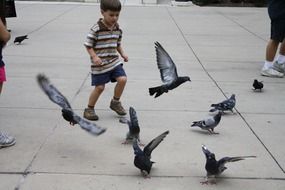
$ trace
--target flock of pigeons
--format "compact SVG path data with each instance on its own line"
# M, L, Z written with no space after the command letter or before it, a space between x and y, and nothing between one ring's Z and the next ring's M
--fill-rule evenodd
M166 131L161 134L148 143L142 150L139 146L143 146L140 140L140 128L137 115L134 107L129 107L129 119L124 117L120 118L120 122L127 124L129 129L123 144L132 142L135 157L134 158L134 164L141 172L144 177L149 177L152 166L154 162L151 161L151 153L163 140L170 132ZM62 108L62 117L73 125L78 124L83 129L92 134L97 136L103 134L107 128L103 128L82 118L75 113L67 99L57 90L55 86L51 84L48 78L43 74L37 74L37 80L39 85L52 102L56 103ZM188 76L179 77L178 75L176 67L173 61L169 55L159 42L155 42L155 47L157 60L157 64L163 84L156 87L149 88L149 94L154 96L156 98L167 92L176 88L187 81L191 81ZM219 134L213 130L220 122L223 113L227 111L233 112L236 102L234 93L230 98L216 104L212 104L209 111L214 114L212 116L199 121L193 121L191 127L199 127L203 130L209 131L210 134ZM216 160L214 153L210 152L206 146L202 144L202 150L206 158L205 168L207 173L205 181L201 182L202 184L217 183L213 180L211 181L207 178L212 176L216 177L226 169L225 164L229 162L233 162L243 160L247 158L255 158L255 156L224 157L218 160ZM256 79L254 86L255 89L261 90L260 83Z

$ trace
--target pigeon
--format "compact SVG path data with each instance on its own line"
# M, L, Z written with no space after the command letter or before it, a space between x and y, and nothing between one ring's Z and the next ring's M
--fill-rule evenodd
M261 93L263 86L264 86L262 81L257 81L259 80L255 79L252 86L253 86L254 90L253 88L254 91L259 90L260 90Z
M22 44L21 43L22 41L29 38L27 36L29 35L25 35L23 36L19 36L15 38L14 43Z
M150 160L152 151L158 146L169 133L169 131L166 131L152 140L152 141L145 146L143 150L138 146L138 142L137 139L134 139L133 143L133 147L135 156L134 160L134 164L141 172L144 177L148 177L150 173L152 166L152 165L154 162Z
M203 120L197 121L193 121L192 125L190 126L193 127L200 127L201 129L209 131L212 134L220 134L216 132L214 132L214 128L219 124L221 119L222 113L221 111L218 111L216 114L210 117L206 118Z
M174 89L183 83L187 81L191 81L189 76L180 77L178 76L177 71L175 64L169 55L161 45L159 42L155 42L155 47L157 60L157 64L158 68L160 71L161 79L163 83L163 85L155 87L149 88L149 92L150 96L151 96L155 95L155 99L156 98L163 94L168 92L168 90L172 90Z
M128 144L129 142L133 142L134 139L137 139L139 143L140 142L140 138L139 133L140 135L140 129L136 112L134 108L130 106L129 111L130 120L124 119L126 118L121 118L120 121L122 123L127 123L129 128L129 130L126 135L126 140L121 144Z
M49 98L51 101L59 105L62 109L62 115L64 119L70 122L70 124L74 125L75 124L79 124L81 128L94 135L100 135L106 131L106 129L98 126L97 125L86 120L75 114L71 107L71 106L67 99L51 84L49 80L46 76L42 74L38 74L37 76L37 80L41 88Z
M232 94L230 98L221 102L216 104L212 104L211 107L215 107L209 111L211 112L215 112L213 111L219 110L223 112L224 114L224 111L230 110L233 114L233 108L234 108L236 103L235 94Z
M206 157L206 163L205 168L207 172L205 179L206 180L200 183L204 184L208 184L209 180L207 179L211 176L213 176L215 177L219 175L225 170L228 168L224 165L229 162L234 162L242 160L249 158L256 158L256 156L246 156L228 157L224 157L217 161L215 157L215 154L210 152L205 145L202 145L202 150ZM217 182L213 181L215 182L210 182L215 184Z

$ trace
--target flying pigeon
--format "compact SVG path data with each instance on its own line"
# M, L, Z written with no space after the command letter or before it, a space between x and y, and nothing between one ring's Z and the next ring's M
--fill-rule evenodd
M206 157L206 163L205 168L207 172L205 179L206 180L200 183L204 184L208 184L209 180L207 179L211 176L213 176L215 177L219 175L225 170L228 168L224 165L229 162L234 162L246 159L247 158L256 158L256 156L246 156L228 157L224 157L217 161L215 157L215 154L210 152L205 145L202 145L202 150ZM215 182L209 182L214 184L217 182L213 181Z
M137 139L134 139L133 143L133 147L135 156L134 160L134 164L141 172L144 177L148 177L150 173L152 166L152 165L154 162L150 160L152 151L158 146L169 133L169 131L166 131L152 140L152 141L145 146L143 150L138 146L138 142Z
M29 35L25 35L23 36L19 36L15 38L14 43L22 44L21 43L22 41L29 38L27 36Z
M212 134L220 134L215 132L214 133L214 128L219 124L221 119L222 113L221 111L218 111L216 114L210 117L206 118L203 120L197 121L193 121L193 122L191 126L192 127L200 127L201 129L209 131Z
M261 93L263 86L264 86L262 81L257 81L259 80L255 79L252 86L253 86L254 90L253 88L254 92L256 90L260 90Z
M177 71L175 64L169 55L161 45L159 42L155 42L155 47L157 60L157 64L158 68L160 71L161 79L163 83L163 85L155 87L149 88L149 92L150 96L155 95L155 99L156 98L163 94L168 92L168 90L172 90L174 89L183 83L187 81L191 81L189 77L188 76L180 77L178 76Z
M126 140L121 144L128 144L129 142L133 142L134 139L137 139L139 143L140 141L140 137L139 132L140 134L140 129L136 112L134 108L130 106L129 111L130 120L124 118L124 117L120 119L120 122L123 123L127 123L129 128L129 130L126 135Z
M51 84L46 76L42 74L38 74L40 75L37 75L37 80L41 88L49 98L51 101L59 105L62 109L62 116L63 116L65 120L69 121L71 125L78 124L79 124L81 128L94 135L99 135L105 132L107 130L104 128L102 128L93 123L91 123L88 121L75 114L70 105L67 99Z
M215 112L213 111L219 110L223 112L229 110L233 113L233 108L234 108L236 103L235 94L232 94L230 98L221 102L216 104L212 104L211 107L215 107L209 111L211 112Z

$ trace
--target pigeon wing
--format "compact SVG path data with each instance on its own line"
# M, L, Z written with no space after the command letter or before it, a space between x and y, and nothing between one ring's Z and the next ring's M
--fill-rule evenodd
M169 133L169 131L167 131L158 136L149 143L146 146L143 151L145 154L146 155L149 157L150 157L152 152L163 140Z
M92 123L82 118L73 112L73 120L79 124L81 128L85 130L93 135L99 136L100 135L106 131L106 129L99 126L94 123Z
M155 42L155 46L156 54L158 69L160 70L161 78L162 82L167 84L172 82L176 79L178 78L177 70L175 65L173 61L169 55L161 45L159 42Z
M205 126L210 127L216 124L216 120L215 122L214 117L210 117L208 118L207 118L204 120Z
M225 157L221 158L218 162L218 165L224 165L229 162L234 162L246 159L247 158L256 158L256 156L239 156L235 157Z
M38 84L39 84L41 88L49 98L51 101L59 105L61 108L66 109L71 109L71 107L67 99L51 84L49 80L45 75L41 74L40 74L36 76L38 77L37 78Z
M129 108L130 120L129 129L131 134L134 134L139 133L140 129L139 127L137 115L135 109L132 107Z
M133 142L133 146L134 154L137 155L144 155L144 153L138 145L138 140L136 139L135 138Z

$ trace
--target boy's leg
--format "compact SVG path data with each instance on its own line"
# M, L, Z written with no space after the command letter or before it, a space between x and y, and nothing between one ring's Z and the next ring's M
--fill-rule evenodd
M121 115L126 115L126 111L125 110L122 106L120 101L119 101L122 94L127 81L127 77L125 76L121 76L116 78L117 83L114 90L114 95L113 99L112 99L110 104L110 108L118 114Z
M98 85L100 86L96 86L91 93L89 97L88 106L89 107L84 110L84 116L83 114L84 118L85 118L89 120L98 120L99 118L96 114L94 108L96 104L96 103L100 96L103 91L104 91L105 85Z
M273 64L274 58L278 48L279 42L275 40L271 39L270 40L267 45L266 50L266 58L265 62L261 71L261 75L271 77L283 77L284 75L284 74L277 71L273 69Z
M3 84L3 82L0 82L0 95L1 95Z

